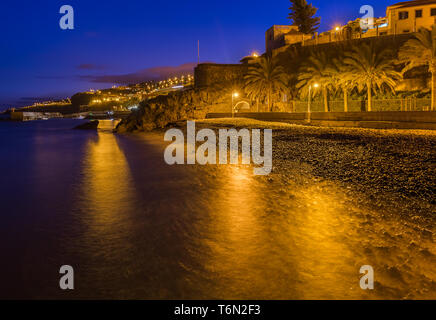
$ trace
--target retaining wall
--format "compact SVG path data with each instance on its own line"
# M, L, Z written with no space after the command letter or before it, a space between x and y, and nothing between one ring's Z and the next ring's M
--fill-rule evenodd
M391 128L400 129L425 129L436 130L436 112L430 111L411 111L407 112L388 111L384 112L331 112L327 113L323 112L314 112L310 114L310 123L308 113L288 113L284 112L264 113L236 113L234 117L245 118L249 118L264 121L270 121L283 122L297 124L307 124L332 127L354 127L387 129ZM209 113L205 118L227 118L232 117L232 113Z

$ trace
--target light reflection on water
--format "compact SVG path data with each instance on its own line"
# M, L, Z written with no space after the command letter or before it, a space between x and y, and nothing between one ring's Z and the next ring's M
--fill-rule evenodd
M65 141L71 142L71 132L58 129L54 135L41 130L37 135L31 130L31 149L22 148L31 156L19 158L16 166L33 168L22 172L27 176L5 177L13 191L18 183L26 200L21 207L7 202L7 189L2 189L4 206L10 214L26 218L6 220L0 239L11 267L3 267L11 279L1 284L10 290L23 281L28 285L28 290L13 292L19 297L66 298L152 298L189 299L194 298L261 299L376 298L393 298L406 296L413 282L435 278L431 267L433 258L418 260L414 252L408 251L410 239L399 238L389 243L383 237L383 229L393 233L406 227L401 223L373 218L366 209L351 206L340 188L333 183L318 183L301 176L285 183L274 175L270 177L256 177L249 166L167 166L163 160L162 136L118 136L111 133L112 122L102 122L102 129L96 134L75 132L74 153L64 146ZM365 264L374 264L375 269L396 266L406 257L420 269L421 274L414 275L412 270L404 270L407 276L397 282L388 273L376 280L380 290L368 293L359 289L359 267ZM62 264L72 264L76 271L76 291L67 294L57 290L57 268ZM27 234L17 238L13 230L26 230ZM10 237L17 241L14 245L4 246ZM32 214L27 217L27 202L31 202ZM384 244L387 251L382 255L376 250ZM416 296L427 297L433 293L415 292ZM21 182L23 178L30 183L29 191ZM19 259L17 252L30 252ZM7 296L7 292L1 291L0 296ZM31 264L32 272L26 269Z
M199 236L197 248L207 247L196 254L204 268L205 283L213 284L211 288L206 286L202 289L211 291L210 295L215 298L252 299L279 299L326 298L359 296L351 288L358 278L354 264L344 265L346 257L351 254L346 244L341 242L337 235L338 226L343 229L352 228L338 219L343 209L338 206L333 195L328 196L311 187L294 188L284 191L277 184L257 180L253 177L251 169L239 167L229 167L221 170L220 181L215 190L210 190L214 195L214 202L208 209L208 219L197 226ZM297 195L289 198L289 194Z
M82 267L84 278L95 290L105 286L108 281L104 278L116 278L125 276L117 266L121 263L130 263L131 246L129 232L133 231L133 222L131 213L135 211L136 195L128 165L125 156L118 146L115 136L109 132L100 132L95 140L90 140L87 145L83 165L82 179L76 204L77 208L77 219L84 228L84 232L74 243L74 247L84 248L83 257L86 264ZM126 260L123 256L129 257Z

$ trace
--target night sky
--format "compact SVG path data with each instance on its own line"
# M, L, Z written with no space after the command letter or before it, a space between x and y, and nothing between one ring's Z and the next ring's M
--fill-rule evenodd
M30 104L37 99L67 97L76 92L96 88L107 88L118 82L125 82L154 77L167 72L170 68L161 67L177 67L181 70L189 69L192 65L180 66L197 62L197 40L200 40L201 61L225 63L236 63L254 50L263 53L265 46L265 30L275 24L288 24L289 0L185 0L148 1L144 0L106 1L66 1L29 1L5 1L0 3L0 108ZM386 6L398 2L394 0L313 0L313 4L319 8L318 14L321 18L321 31L329 29L337 23L343 24L360 16L359 7L367 4L375 6L375 16L385 16ZM61 30L59 26L59 8L66 4L71 5L75 12L75 30Z

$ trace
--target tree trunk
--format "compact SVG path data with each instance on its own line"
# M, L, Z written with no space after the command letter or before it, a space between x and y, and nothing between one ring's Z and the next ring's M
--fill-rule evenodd
M259 114L259 98L257 98L257 103L256 101L257 105L257 111Z
M346 88L343 89L344 95L344 112L348 112L348 89Z
M271 112L271 94L269 89L268 91L267 97L268 103L267 101L268 105L267 103L268 112Z
M431 82L432 93L431 110L434 111L436 110L436 65L434 69L432 72L432 84Z
M367 88L368 94L368 105L367 110L368 112L372 111L372 83L370 80L367 85L368 89Z
M329 108L328 93L328 89L324 87L323 90L324 102L324 106L325 112L329 112Z

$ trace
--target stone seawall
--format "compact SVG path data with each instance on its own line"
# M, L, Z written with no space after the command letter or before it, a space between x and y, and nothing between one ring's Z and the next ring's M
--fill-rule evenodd
M413 111L409 112L333 112L329 113L321 112L315 112L310 114L310 125L333 127L353 127L370 128L389 129L393 128L398 129L423 129L436 130L436 112L430 111ZM309 118L307 113L297 113L275 112L273 113L237 113L234 117L249 118L264 121L273 121L300 124L309 124ZM208 113L205 118L227 118L232 117L232 113Z

